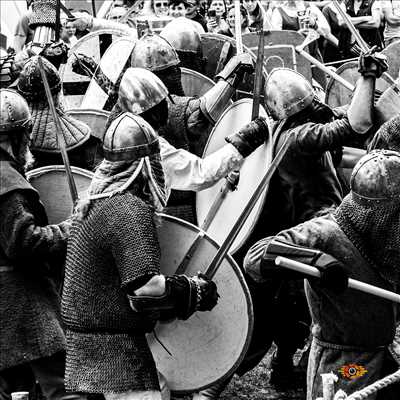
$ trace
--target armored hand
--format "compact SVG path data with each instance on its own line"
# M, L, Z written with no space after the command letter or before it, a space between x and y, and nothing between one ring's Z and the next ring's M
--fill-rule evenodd
M245 73L252 73L254 70L254 64L250 54L246 53L241 54L233 56L228 62L224 68L215 78L223 79L228 82L235 88L242 80Z
M165 294L161 296L155 296L127 295L132 308L136 311L152 315L158 313L158 320L168 320L175 318L186 320L196 311L210 311L217 303L218 295L215 283L211 281L203 275L201 274L191 278L184 275L174 275L165 277Z
M376 45L367 52L360 55L358 67L358 71L365 77L371 77L378 78L388 69L388 65L386 56L381 53L376 52Z
M268 136L269 128L265 118L259 117L254 120L245 126L236 133L229 136L224 139L228 142L232 144L239 152L243 157L247 157L262 144L263 144Z

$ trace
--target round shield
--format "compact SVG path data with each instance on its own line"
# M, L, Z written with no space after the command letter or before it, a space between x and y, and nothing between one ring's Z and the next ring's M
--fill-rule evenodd
M325 103L333 108L342 106L350 103L353 95L352 91L345 87L340 83L332 78L330 78L326 88L326 92ZM360 74L358 71L358 66L357 62L351 61L340 66L336 71L336 73L350 83L355 86L356 82L360 78Z
M279 68L283 67L292 69L298 72L311 82L311 67L310 62L300 55L296 53L295 47L302 44L304 41L304 36L296 31L291 31L284 30L280 31L264 31L265 40L264 51L264 66L268 74L275 68ZM258 32L244 34L242 37L243 43L250 51L257 55L258 47Z
M232 38L220 34L212 33L206 33L201 35L202 54L206 61L204 72L206 76L213 80L218 73L224 68L226 64L233 55L236 55L236 41ZM251 92L252 94L254 83L254 74L252 74L247 76L239 86L237 90L238 97L252 97ZM244 51L250 53L253 57L254 61L256 61L256 55L244 46Z
M192 97L199 97L206 93L210 89L215 85L214 81L202 74L196 71L189 69L181 67L181 80L183 89L185 96Z
M98 63L107 49L113 41L122 36L126 35L126 32L115 29L105 29L90 33L84 36L73 45L69 51L69 56L66 64L63 64L60 69L60 77L63 84L63 92L66 110L80 107L81 103L89 85L90 78L77 74L72 71L72 63L76 60L76 56L80 53L93 58L97 64Z
M73 209L73 205L68 185L65 167L61 165L54 165L37 168L32 170L27 173L27 178L31 185L39 192L41 201L44 205L48 218L50 224L57 224L67 219L71 216ZM84 198L93 176L92 172L76 167L71 166L72 172L77 189L79 197Z
M396 116L400 114L400 95L395 92L392 87L389 87L380 97L375 106L375 122L376 126L379 126L385 122Z
M91 129L91 135L96 137L102 141L104 136L105 130L105 126L107 122L110 112L102 110L88 109L72 109L67 111L67 114L71 116L88 125Z
M229 192L221 205L207 230L208 234L220 244L224 241L239 217L264 175L271 161L271 148L269 144L264 144L246 158L240 170L239 182L235 191ZM204 151L203 157L213 153L225 145L225 137L237 131L251 121L252 99L241 99L226 109L212 131ZM222 180L212 187L196 194L196 207L199 226L201 226L226 180ZM259 200L230 249L230 253L236 252L249 236L257 220L262 208L265 194ZM269 118L264 108L260 105L260 116Z
M394 42L388 46L384 49L383 49L382 53L387 57L388 67L387 73L395 79L399 78L400 60L400 42ZM382 78L379 78L376 83L376 89L381 92L385 91L391 85Z
M157 324L155 331L157 340L152 333L148 335L148 342L156 362L157 369L165 376L171 391L182 393L193 392L207 387L231 375L243 358L248 346L253 324L253 317L252 306L249 292L240 269L230 256L226 256L213 279L218 287L219 298L217 306L210 312L198 312L194 314L186 321L177 320L166 324ZM162 219L158 232L162 255L161 264L161 272L166 275L174 274L180 263L193 243L201 232L199 228L179 219L165 215L161 215ZM199 271L204 272L218 250L218 245L205 233L184 274L193 276Z
M136 40L131 37L122 37L111 44L101 59L98 67L111 82L115 84L122 73L129 59L135 45ZM102 110L106 103L109 97L108 93L97 83L95 79L91 79L88 89L79 108L93 108Z

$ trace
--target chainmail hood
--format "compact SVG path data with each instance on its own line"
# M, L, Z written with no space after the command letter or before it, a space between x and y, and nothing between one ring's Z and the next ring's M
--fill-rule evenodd
M354 168L351 179L351 192L344 199L333 215L340 227L367 261L378 270L381 275L389 282L397 285L400 274L400 184L399 176L400 170L400 154L393 151L380 150L368 154L361 159Z

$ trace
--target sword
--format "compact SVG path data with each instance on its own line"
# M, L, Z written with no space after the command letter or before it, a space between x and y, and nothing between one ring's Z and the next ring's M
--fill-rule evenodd
M73 177L71 168L68 156L66 149L65 140L63 135L61 126L59 118L56 111L51 92L45 71L43 65L41 55L38 58L38 63L40 72L45 89L46 95L56 128L56 132L64 165L66 171L68 184L73 204L75 205L78 199L78 195L76 185Z
M292 136L288 135L270 165L263 178L254 192L243 211L234 225L231 231L226 238L211 262L206 271L205 274L209 279L213 278L218 269L233 243L259 199L266 189L272 177L287 151L292 142ZM283 119L279 124L274 133L277 139L287 119Z
M240 3L239 1L235 1L235 38L236 42L237 52L238 55L243 53L243 47L241 29L241 24L240 22L241 18L240 7Z
M400 303L400 295L396 293L378 287L367 283L350 278L348 281L348 287L356 290L398 303ZM316 268L312 266L280 256L278 256L275 261L275 264L279 266L299 272L310 276L319 278L321 276L320 271Z
M303 49L306 47L306 46L318 38L319 34L313 30L309 30L309 32L303 43L300 45L295 47L296 52L303 56L305 58L317 67L319 68L338 82L351 91L354 91L355 86L350 83L344 79L322 63L316 59Z
M257 57L255 71L255 75L253 91L253 100L251 120L253 120L259 116L259 108L262 89L263 73L264 49L264 32L262 28L259 32L259 40L258 44Z
M370 50L368 45L361 36L359 32L355 27L351 21L349 17L343 10L337 0L332 0L334 5L346 24L348 28L354 37L357 43L364 52L368 52ZM382 75L383 79L392 86L393 90L400 96L400 88L398 82L389 74L385 71Z

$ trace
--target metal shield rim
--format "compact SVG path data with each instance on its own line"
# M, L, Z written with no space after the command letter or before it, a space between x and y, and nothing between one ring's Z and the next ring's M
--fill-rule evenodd
M31 170L26 173L27 180L39 177L44 174L48 173L49 172L56 172L54 171L64 172L66 171L64 165L49 165L40 167ZM71 168L72 172L77 174L88 178L92 178L94 175L94 173L88 170L79 167L71 166Z
M237 278L243 290L248 306L248 331L245 343L239 357L230 369L221 377L212 383L193 389L196 391L203 390L211 386L216 383L223 381L235 372L244 358L250 345L254 324L254 316L253 305L250 292L241 269L231 255L227 252L225 258L229 263ZM204 234L204 238L217 248L221 247L217 242L204 231L203 231L197 226L181 219L162 213L156 213L163 221L171 222L190 229L191 230L196 233L202 232ZM173 393L180 394L185 394L192 393L194 390L174 390Z
M206 143L202 156L203 159L207 155L207 151L209 147L214 132L216 127L218 126L218 122L223 119L228 112L233 108L238 105L245 103L249 103L253 101L251 98L241 98L230 105L226 108L213 128ZM268 191L267 189L262 195L259 200L260 204L259 208L257 212L257 218L254 219L249 226L249 232L253 231L257 223L259 217L262 211L262 204L264 204ZM246 242L250 235L250 233L246 235L248 236L244 236L237 246L237 248L233 248L234 242L229 250L230 253L236 253ZM200 214L198 208L199 200L199 196L196 192L196 212L198 216ZM262 104L259 106L264 108ZM267 115L268 115L267 111L264 109Z
M180 67L182 73L184 73L189 76L194 76L197 78L202 79L207 82L215 86L216 83L210 78L203 74L199 72L188 68L182 67Z

